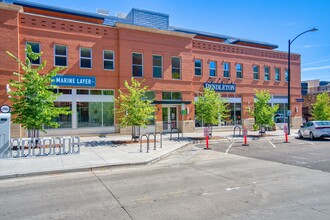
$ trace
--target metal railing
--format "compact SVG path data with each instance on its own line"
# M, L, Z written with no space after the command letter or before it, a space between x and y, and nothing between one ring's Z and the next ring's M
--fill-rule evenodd
M74 136L70 137L55 137L33 138L17 138L11 139L10 143L10 147L6 155L4 155L4 158L31 157L34 156L62 155L69 154L75 154L80 153L80 136Z
M154 138L153 141L154 139L154 150L156 150L157 134L159 134L160 138L160 148L162 148L162 133L158 132L154 132L156 133L146 133L141 135L140 138L140 152L144 152L142 151L142 147L143 137L146 137L147 139L147 153L149 153L150 137L151 136L155 137Z

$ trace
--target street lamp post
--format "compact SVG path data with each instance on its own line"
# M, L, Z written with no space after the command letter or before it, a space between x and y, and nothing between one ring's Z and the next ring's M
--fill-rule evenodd
M309 32L317 31L319 29L315 28L312 28L312 29L305 31L295 37L292 41L290 40L288 40L288 111L291 110L291 85L291 81L290 64L291 60L290 53L290 47L291 45L297 38L306 33ZM287 111L288 129L288 134L290 134L290 115Z

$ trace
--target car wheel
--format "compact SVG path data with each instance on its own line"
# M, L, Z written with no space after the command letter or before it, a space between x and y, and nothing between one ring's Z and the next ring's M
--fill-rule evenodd
M315 138L312 132L310 132L310 138L311 140L315 139Z
M302 136L300 131L298 131L298 138L303 138L303 136Z

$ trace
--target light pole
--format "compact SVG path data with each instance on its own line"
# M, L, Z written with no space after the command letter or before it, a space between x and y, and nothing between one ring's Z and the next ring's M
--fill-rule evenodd
M290 92L291 86L291 81L290 64L291 60L290 53L290 47L293 42L299 37L304 34L308 32L313 32L319 30L316 28L312 28L312 29L305 31L295 37L292 41L290 40L288 40L288 111L291 110L291 90ZM287 111L288 129L288 134L290 134L290 115Z

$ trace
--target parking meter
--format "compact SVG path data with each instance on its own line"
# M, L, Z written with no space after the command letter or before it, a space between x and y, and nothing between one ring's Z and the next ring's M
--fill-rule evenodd
M4 154L6 154L10 146L10 124L11 114L9 113L0 113L0 158L4 157Z

